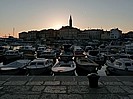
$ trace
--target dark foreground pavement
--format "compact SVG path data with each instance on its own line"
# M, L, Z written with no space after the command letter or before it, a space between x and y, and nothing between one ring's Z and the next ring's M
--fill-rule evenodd
M114 76L115 77L107 76L100 77L98 84L100 86L97 88L90 88L88 78L85 76L41 76L0 76L0 99L133 99L133 77L125 76L118 77Z

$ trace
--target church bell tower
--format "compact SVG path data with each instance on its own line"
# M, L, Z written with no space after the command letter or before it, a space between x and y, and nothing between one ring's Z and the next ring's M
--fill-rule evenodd
M70 14L69 25L71 28L72 26L72 19Z

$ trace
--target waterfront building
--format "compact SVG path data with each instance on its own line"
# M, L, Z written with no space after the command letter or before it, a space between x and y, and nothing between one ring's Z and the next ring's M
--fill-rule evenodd
M122 31L117 28L115 29L111 29L110 32L110 39L119 39L122 35Z
M101 29L88 29L90 30L85 30L81 32L82 33L78 35L79 40L80 39L85 39L83 38L88 39L92 39L90 40L97 39L101 39L101 35L103 32L103 30Z
M69 26L61 26L63 27L59 29L59 38L62 39L77 39L77 35L80 33L80 29L76 28L75 29L72 25L72 17L70 16L69 22Z
M101 38L102 40L106 40L110 39L110 31L105 31L101 34Z
M28 39L27 36L28 38L28 33L26 32L22 32L20 33L19 34L19 39L27 40Z

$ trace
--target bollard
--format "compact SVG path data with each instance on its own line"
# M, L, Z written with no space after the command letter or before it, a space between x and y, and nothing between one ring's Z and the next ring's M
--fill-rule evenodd
M100 77L97 73L90 73L92 74L88 74L87 76L89 80L89 87L92 88L97 88L98 86L98 81Z

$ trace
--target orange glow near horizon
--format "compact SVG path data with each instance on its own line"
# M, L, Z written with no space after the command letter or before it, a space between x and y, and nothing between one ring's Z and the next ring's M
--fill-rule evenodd
M64 25L60 24L56 24L51 28L55 29L59 29Z

